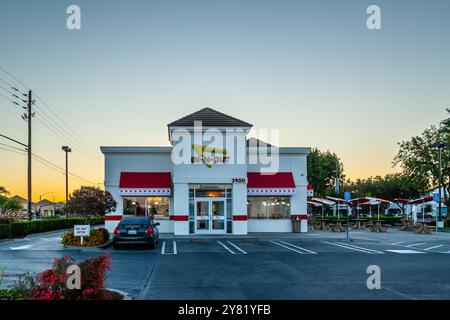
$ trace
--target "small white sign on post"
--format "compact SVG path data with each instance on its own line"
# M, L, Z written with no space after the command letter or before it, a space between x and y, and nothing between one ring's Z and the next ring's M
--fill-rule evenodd
M83 244L83 237L88 236L90 236L90 225L74 225L74 236L78 236L81 237L80 241L81 243L81 247Z

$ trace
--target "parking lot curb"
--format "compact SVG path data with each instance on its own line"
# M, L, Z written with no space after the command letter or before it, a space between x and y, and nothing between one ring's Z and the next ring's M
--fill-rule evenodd
M133 297L128 293L124 291L116 289L109 288L105 288L106 290L117 293L121 295L122 295L124 301L125 300L133 300Z
M111 246L113 241L111 240L109 240L109 241L101 245L97 246L84 247L76 246L63 246L64 249L71 250L77 250L83 252L93 252L98 250L99 249L103 249L107 248Z

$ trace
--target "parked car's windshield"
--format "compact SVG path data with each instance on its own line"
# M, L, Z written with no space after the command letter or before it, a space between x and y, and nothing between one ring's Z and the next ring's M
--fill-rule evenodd
M124 224L146 224L148 223L148 219L145 217L125 217L121 222L122 226Z

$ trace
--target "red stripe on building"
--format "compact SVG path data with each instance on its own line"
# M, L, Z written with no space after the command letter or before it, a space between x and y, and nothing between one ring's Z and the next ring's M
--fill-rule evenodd
M175 221L188 221L188 216L186 215L171 215L170 218L170 220Z
M121 215L105 215L104 217L105 221L119 221L121 220L123 216Z
M232 217L233 221L247 221L248 219L247 215L233 215Z
M291 219L294 220L307 220L308 218L307 214L302 214L296 215L298 214L291 214Z

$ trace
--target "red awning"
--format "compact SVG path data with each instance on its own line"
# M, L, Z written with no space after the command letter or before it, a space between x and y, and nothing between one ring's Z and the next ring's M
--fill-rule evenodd
M414 199L408 202L408 204L420 204L433 201L433 196L425 196L427 197L423 197L418 199Z
M293 195L295 192L295 184L293 176L291 172L264 173L256 172L248 172L247 175L248 181L247 185L248 195Z
M126 196L169 196L171 193L171 172L121 172L119 186L120 190L120 194Z

